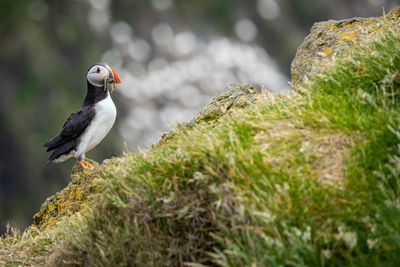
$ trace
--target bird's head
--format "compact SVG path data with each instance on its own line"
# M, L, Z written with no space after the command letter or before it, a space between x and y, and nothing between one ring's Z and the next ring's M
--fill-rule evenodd
M104 87L104 91L105 90L110 87L111 92L115 87L115 84L121 83L119 77L115 71L105 63L100 62L102 63L96 63L92 65L89 69L87 76L87 78L88 82L95 86L100 87Z

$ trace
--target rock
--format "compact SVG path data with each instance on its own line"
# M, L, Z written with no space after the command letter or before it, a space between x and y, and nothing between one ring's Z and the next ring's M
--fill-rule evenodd
M212 99L210 103L205 106L190 122L182 124L176 128L178 129L181 127L191 128L203 122L208 123L213 123L228 112L231 108L241 108L246 106L250 103L254 102L261 89L253 85L247 84L231 84L225 88ZM164 143L172 138L175 134L174 130L163 134L160 141L156 146Z
M326 65L326 60L331 58L337 55L346 53L356 45L360 43L359 41L365 38L370 38L385 30L385 25L392 23L398 23L400 15L400 7L393 10L388 14L381 17L363 18L354 18L337 21L333 20L315 23L312 27L309 34L297 50L296 55L291 65L292 87L294 88L302 82L306 76L311 76L322 71Z
M189 125L193 125L197 124L201 122L208 122L213 121L219 118L225 114L232 108L235 107L241 108L246 106L252 102L256 99L256 95L258 91L253 85L247 84L232 84L225 88L212 99L210 103L201 110L198 115L189 122Z
M29 229L30 233L35 235L44 232L51 227L63 217L71 215L79 211L84 212L87 207L86 202L87 196L93 191L93 184L91 183L92 173L96 172L100 165L96 162L89 159L85 159L95 167L93 171L88 169L83 170L78 164L74 164L71 174L71 180L67 186L63 190L48 198L46 200L42 205L39 211L33 217L33 223Z

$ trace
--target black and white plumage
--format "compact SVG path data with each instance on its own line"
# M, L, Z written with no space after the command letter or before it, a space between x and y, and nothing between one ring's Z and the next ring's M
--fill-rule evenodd
M68 158L75 157L79 165L83 168L94 168L89 163L85 161L85 153L93 148L102 141L102 140L108 133L114 124L116 116L116 108L111 98L109 88L112 90L116 83L121 83L118 75L105 63L95 63L89 69L87 76L87 93L83 105L77 112L73 113L69 116L64 124L62 129L58 135L43 145L49 151L53 151L48 160L46 165L52 162L61 162L67 160Z

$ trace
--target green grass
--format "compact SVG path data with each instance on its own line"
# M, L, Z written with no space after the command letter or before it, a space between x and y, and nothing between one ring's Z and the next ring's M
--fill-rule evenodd
M41 259L50 265L127 266L137 265L160 266L190 265L253 266L400 266L400 238L400 100L400 30L394 26L379 38L362 44L347 55L336 60L321 74L314 77L289 96L260 95L254 103L242 109L232 110L213 124L203 123L191 129L180 128L172 139L157 147L138 153L129 153L109 161L93 174L97 194L91 195L89 212L65 219L47 232L35 237L26 232L22 234L10 234L0 239L0 265L41 265ZM16 253L22 246L25 253Z

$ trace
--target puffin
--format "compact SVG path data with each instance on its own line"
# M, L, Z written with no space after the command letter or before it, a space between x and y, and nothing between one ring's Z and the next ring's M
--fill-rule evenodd
M100 62L93 64L89 69L87 75L87 93L82 105L75 113L70 114L63 126L61 131L53 138L43 145L47 148L47 152L52 151L51 155L45 165L55 162L62 162L70 158L75 157L77 164L84 169L92 169L94 168L89 162L85 161L85 153L92 149L101 142L111 129L115 121L116 115L116 108L110 94L115 88L115 84L120 83L120 79L116 72L106 63Z

